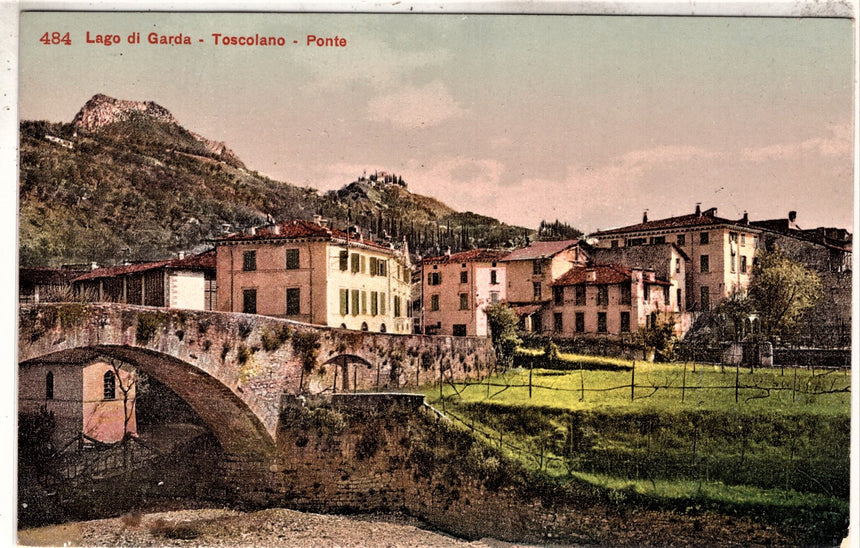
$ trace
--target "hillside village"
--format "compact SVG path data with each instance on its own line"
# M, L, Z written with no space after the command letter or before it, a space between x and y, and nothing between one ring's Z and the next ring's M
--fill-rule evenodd
M851 234L840 228L800 229L795 211L783 219L759 220L722 218L714 207L703 211L698 204L692 214L655 220L643 216L642 223L593 233L578 239L535 241L514 250L476 249L421 258L411 254L407 243L367 238L357 226L337 228L324 219L279 221L215 238L212 249L167 260L89 269L21 269L21 302L39 302L50 289L68 285L78 294L100 302L259 314L336 328L377 332L487 337L490 333L485 308L496 303L507 303L517 314L523 331L562 339L581 337L621 338L668 321L679 339L702 317L732 295L749 288L759 252L777 249L819 274L825 288L821 302L809 317L822 324L850 326L850 292ZM761 330L754 311L741 328L748 334Z

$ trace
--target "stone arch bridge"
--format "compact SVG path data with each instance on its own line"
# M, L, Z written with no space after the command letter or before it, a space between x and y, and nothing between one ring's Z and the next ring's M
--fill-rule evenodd
M56 303L20 306L19 315L18 367L51 363L79 363L96 355L130 364L171 388L206 422L227 454L266 457L276 454L278 425L285 396L353 391L394 391L444 380L482 378L494 365L494 354L489 340L482 338L367 333L309 325L276 318L234 313L192 311L111 304Z

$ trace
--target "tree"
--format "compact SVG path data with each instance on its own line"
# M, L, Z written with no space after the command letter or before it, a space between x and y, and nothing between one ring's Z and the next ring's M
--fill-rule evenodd
M743 327L744 323L754 311L755 305L750 297L741 290L737 290L719 304L716 310L717 314L731 323L733 331L734 341L740 341L743 336Z
M822 286L818 275L801 264L788 258L778 248L773 251L760 253L753 269L753 278L749 288L749 295L759 315L762 333L768 338L779 337L785 339L791 338L796 332L798 322L805 312L813 307L822 294Z
M519 319L515 312L505 303L495 303L487 307L486 312L489 326L491 334L491 338L498 362L508 366L512 364L514 352L518 345L522 342L517 333L517 327Z

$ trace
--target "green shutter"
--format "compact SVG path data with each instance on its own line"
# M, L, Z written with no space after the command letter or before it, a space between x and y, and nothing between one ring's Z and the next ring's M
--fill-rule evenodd
M348 251L344 250L339 252L339 268L342 272L348 270L349 255Z
M352 315L354 316L358 315L359 311L359 290L354 289L351 296L352 302Z
M348 314L349 310L349 291L346 289L340 289L340 314L344 316Z

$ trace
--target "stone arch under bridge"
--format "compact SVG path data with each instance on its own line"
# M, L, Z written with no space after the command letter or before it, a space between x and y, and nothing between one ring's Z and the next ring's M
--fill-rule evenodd
M47 360L76 360L89 351L132 364L171 388L207 422L226 451L233 453L267 453L275 448L283 397L303 393L317 394L344 391L335 375L343 375L343 364L353 364L348 387L355 391L393 391L445 380L480 379L494 368L493 348L486 338L382 334L328 328L262 316L233 313L192 311L111 304L51 303L19 307L18 360L21 367Z

